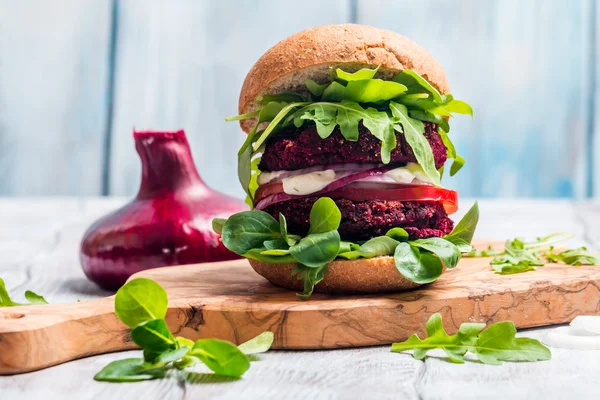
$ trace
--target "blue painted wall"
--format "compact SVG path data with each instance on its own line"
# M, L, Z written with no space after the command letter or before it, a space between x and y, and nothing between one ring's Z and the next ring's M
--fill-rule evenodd
M301 8L297 2L270 0L171 1L115 0L82 1L78 0L0 0L0 195L132 195L138 187L140 169L131 134L133 128L187 129L198 168L208 184L226 193L242 196L236 177L236 151L245 137L236 123L225 124L223 117L236 113L238 93L247 71L265 50L288 35L308 27L329 23L358 22L397 31L425 46L447 70L453 94L472 103L476 113L475 120L458 117L453 124L454 139L460 153L468 159L463 171L445 183L465 196L584 197L600 196L600 112L597 108L598 8L594 0L327 0L303 0Z

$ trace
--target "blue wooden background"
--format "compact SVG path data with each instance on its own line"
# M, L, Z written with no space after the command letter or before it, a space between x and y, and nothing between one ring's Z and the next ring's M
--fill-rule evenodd
M460 153L468 160L463 171L445 183L465 196L584 197L600 196L600 110L598 106L598 6L594 0L309 0L298 2L271 0L88 0L0 0L0 195L16 196L57 195L133 195L138 188L140 169L132 138L132 128L186 129L200 173L211 187L242 197L236 175L236 151L245 137L236 123L225 123L223 117L236 113L239 89L248 70L265 50L288 35L305 28L329 23L358 22L392 30L410 37L428 49L446 69L454 95L471 103L476 111L475 120L457 117L451 131Z

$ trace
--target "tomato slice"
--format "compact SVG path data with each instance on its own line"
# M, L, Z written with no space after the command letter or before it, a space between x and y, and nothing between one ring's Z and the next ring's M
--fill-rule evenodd
M357 202L361 201L376 200L401 201L420 201L441 202L447 214L455 213L458 209L458 195L456 191L451 190L428 185L380 185L380 187L363 187L353 184L325 193L320 192L305 196L289 196L292 198L301 198L315 196L325 196L337 199L346 199ZM275 182L269 184L263 185L258 188L255 195L255 204L272 195L283 193L283 186L281 182Z
M347 186L328 193L325 195L335 199L343 198L353 201L382 200L401 201L422 201L441 202L443 205L447 214L455 213L458 209L458 195L456 191L451 190L428 185L394 185L392 188L390 184L387 188L367 188Z

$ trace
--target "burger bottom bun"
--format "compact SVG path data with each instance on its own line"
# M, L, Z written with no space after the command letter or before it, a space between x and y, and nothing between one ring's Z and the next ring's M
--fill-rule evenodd
M328 265L328 272L322 281L316 285L314 291L321 293L329 293L361 294L403 291L410 290L422 285L409 281L400 274L394 263L394 258L389 256L368 259L350 260L335 260ZM303 280L298 280L296 276L290 275L295 264L275 264L249 259L250 264L257 273L275 285L301 292L303 288Z

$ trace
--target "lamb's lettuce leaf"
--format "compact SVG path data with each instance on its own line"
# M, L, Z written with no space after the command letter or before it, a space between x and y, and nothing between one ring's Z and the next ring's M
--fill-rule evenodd
M476 204L457 225L457 229L446 238L434 238L410 240L407 232L399 227L390 229L385 235L373 238L361 244L354 243L341 240L338 230L341 220L341 213L334 201L328 197L323 197L313 204L310 214L310 231L305 237L288 233L286 219L281 214L278 221L266 212L255 210L235 214L226 221L219 220L214 223L221 232L223 244L230 250L244 257L274 264L296 264L291 274L304 282L304 290L300 297L308 298L313 291L315 285L319 283L327 272L327 265L336 258L351 260L362 258L366 259L381 256L393 256L397 269L407 280L418 283L428 283L437 279L445 268L454 268L460 259L462 250L471 251L470 241L476 226L478 211Z

